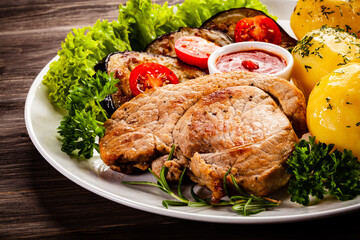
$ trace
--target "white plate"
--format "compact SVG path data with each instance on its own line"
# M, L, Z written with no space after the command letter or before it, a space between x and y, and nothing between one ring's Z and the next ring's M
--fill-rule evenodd
M50 62L42 70L36 78L30 89L26 100L25 113L26 126L30 137L37 149L48 162L62 174L79 185L101 196L116 202L130 207L149 212L162 215L185 219L209 222L234 223L270 223L296 221L317 218L340 213L357 209L360 207L360 198L344 202L328 199L312 206L307 207L303 207L295 203L290 202L289 197L285 192L280 192L274 197L282 201L281 206L272 209L253 216L241 216L232 211L230 207L215 208L207 207L195 208L197 207L172 207L165 209L160 202L165 199L171 199L169 196L157 188L148 186L128 186L121 183L121 181L132 181L141 180L154 181L154 178L148 173L138 176L134 176L124 175L113 171L103 164L98 155L87 161L80 162L73 159L61 151L61 145L58 139L57 128L62 118L61 114L55 110L48 100L47 95L46 88L42 83L43 78L49 68ZM291 12L297 1L271 0L263 0L270 10L279 17L279 23L288 31L292 34L289 24L289 19ZM59 57L55 57L52 61L54 61ZM183 192L188 192L187 189Z

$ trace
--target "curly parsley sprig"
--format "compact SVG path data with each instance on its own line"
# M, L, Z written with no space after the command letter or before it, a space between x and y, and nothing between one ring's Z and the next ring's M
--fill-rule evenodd
M234 211L245 216L256 214L266 210L268 208L278 206L281 202L267 198L261 198L244 192L237 183L234 176L230 174L234 188L237 192L237 195L233 195L229 194L226 177L229 175L230 169L223 178L223 183L225 192L229 200L222 200L217 203L212 203L210 198L202 198L195 193L194 188L195 184L191 186L190 191L191 195L194 200L190 200L183 195L182 188L183 179L187 168L183 170L176 188L177 189L176 194L172 189L166 179L168 168L163 166L158 177L150 168L149 170L151 174L156 178L157 182L137 181L123 181L122 184L141 185L156 186L176 200L163 200L162 204L166 209L170 206L180 206L199 207L210 206L214 207L225 206L231 206ZM174 144L170 153L168 160L171 159L174 149Z
M65 107L68 111L68 115L64 116L58 128L58 132L61 138L62 146L61 150L70 155L74 154L80 157L92 158L94 149L99 151L98 145L95 138L104 136L105 129L103 126L104 121L106 121L108 117L106 112L101 105L101 101L108 95L117 91L115 85L118 81L118 80L104 72L98 71L93 78L81 81L81 85L73 87L66 99Z
M294 177L290 178L288 191L291 195L291 201L299 203L305 206L309 205L311 196L322 200L326 194L330 194L343 201L352 199L360 194L360 163L356 157L352 155L351 151L346 149L342 152L334 149L334 145L320 142L316 143L314 137L309 137L309 141L302 139L299 143L295 145L295 151L288 161L288 172Z

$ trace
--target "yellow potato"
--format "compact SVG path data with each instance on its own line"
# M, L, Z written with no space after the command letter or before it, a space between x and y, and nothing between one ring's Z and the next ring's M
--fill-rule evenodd
M353 154L360 160L360 63L350 63L335 70L326 76L322 78L320 82L314 87L310 95L307 108L307 122L309 130L312 136L316 136L317 140L328 144L333 143L338 150L348 149L352 150Z
M292 74L292 79L296 86L303 91L305 97L308 97L312 89L321 78L335 69L351 61L360 62L360 39L340 29L329 27L323 27L306 34L298 43L294 48L292 52L294 59L294 64Z
M360 1L356 0L299 0L295 9L291 16L290 20L290 24L293 31L297 38L300 39L307 33L313 30L318 29L324 25L332 27L339 27L356 34L360 37Z

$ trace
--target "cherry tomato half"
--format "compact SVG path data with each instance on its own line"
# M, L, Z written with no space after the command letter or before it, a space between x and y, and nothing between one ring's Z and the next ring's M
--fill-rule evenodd
M251 18L245 18L240 20L236 25L234 36L236 42L249 41L259 41L272 43L277 45L281 44L281 32L277 24L270 18L266 16L261 15Z
M185 36L181 37L175 41L175 51L179 59L187 64L196 66L202 69L207 69L207 62L209 57L216 49L220 47L220 46L203 38L194 36Z
M168 84L175 84L180 83L175 73L165 66L157 63L150 62L148 63L141 64L137 66L131 71L129 80L130 88L134 96L146 91L147 90L155 87L159 87Z

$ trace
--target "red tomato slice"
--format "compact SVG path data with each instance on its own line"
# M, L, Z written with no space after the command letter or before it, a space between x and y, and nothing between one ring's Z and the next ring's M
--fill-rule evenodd
M129 80L130 88L134 96L146 91L147 90L155 87L159 87L168 84L175 84L180 83L175 73L165 66L161 65L161 64L149 62L151 63L147 63L141 64L137 66L131 71Z
M182 61L190 65L196 66L202 69L207 69L207 62L209 57L216 49L220 47L220 46L203 38L194 36L185 36L181 37L175 41L175 50L178 58Z
M277 45L281 44L281 32L277 24L270 18L266 16L261 15L251 18L245 18L240 20L236 25L234 36L236 42L249 41L259 41L272 43Z

